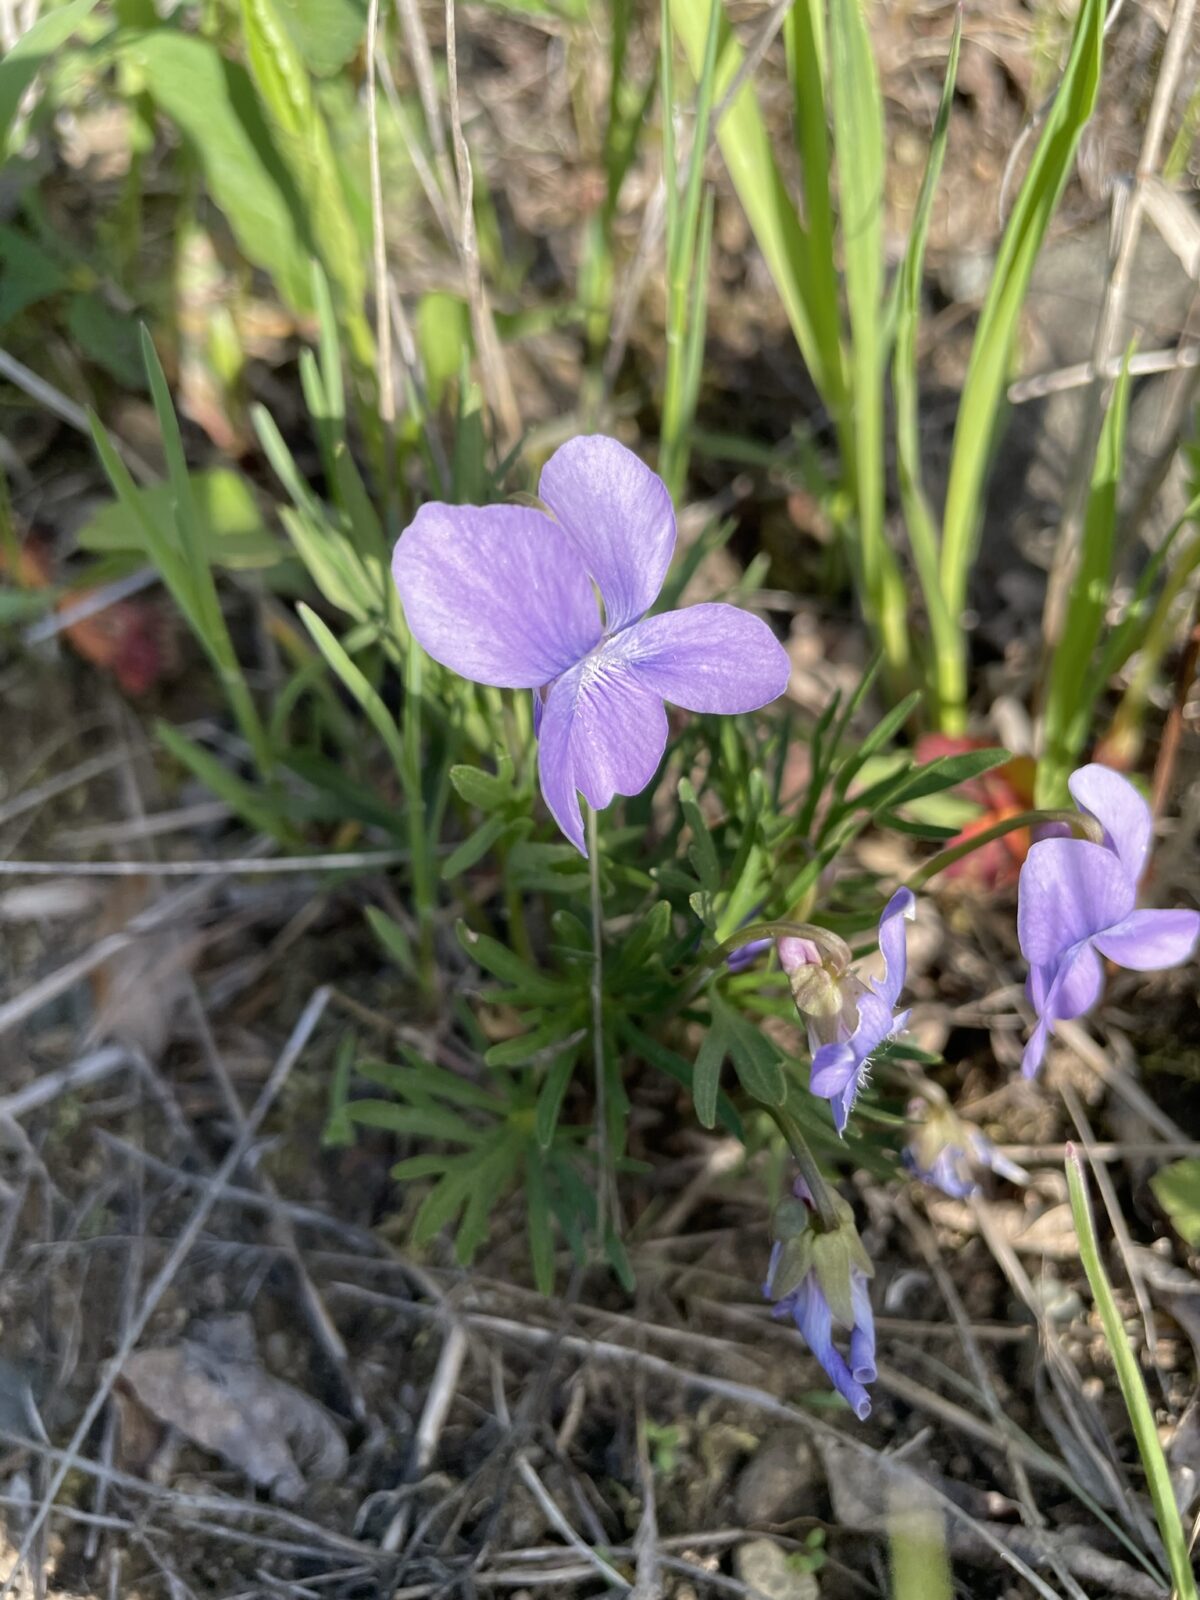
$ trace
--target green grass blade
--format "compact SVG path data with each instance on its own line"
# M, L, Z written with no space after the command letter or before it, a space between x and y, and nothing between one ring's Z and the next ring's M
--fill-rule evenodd
M969 572L975 556L983 512L986 475L1004 394L1019 317L1039 249L1070 173L1079 137L1094 108L1100 79L1105 8L1104 0L1081 0L1064 75L1005 230L976 333L958 412L946 500L941 557L941 588L951 615L957 618L965 604ZM940 719L946 731L960 732L965 722L966 670L965 645L950 680L944 684Z
M915 208L908 244L895 287L895 341L892 370L895 411L897 470L902 510L930 624L934 657L933 676L936 686L945 674L951 677L962 645L960 632L942 594L939 567L940 536L923 487L920 448L917 348L924 263L932 205L944 161L961 43L962 15L959 11L952 36L942 94L934 126L928 160Z
M810 243L779 170L751 81L744 82L721 120L717 137L727 168L782 301L803 358L824 403L835 418L844 418L846 389L838 304L822 298L820 286L828 280L814 272ZM712 5L720 5L720 0L670 0L671 21L696 77L700 76ZM719 50L714 89L716 102L723 100L744 58L722 13L719 19Z
M1145 1473L1177 1600L1197 1600L1197 1587L1186 1538L1155 1419L1136 1356L1132 1350L1100 1254L1081 1155L1070 1147L1066 1167L1072 1213L1084 1269L1097 1307Z
M1127 362L1113 389L1098 443L1086 507L1077 572L1071 586L1063 632L1050 661L1043 718L1042 745L1036 773L1035 804L1040 808L1068 802L1067 779L1085 747L1096 699L1105 682L1093 669L1093 660L1102 632L1111 587L1118 495L1123 465L1130 393L1130 374Z
M851 340L849 367L853 403L842 445L853 444L844 466L853 481L857 526L857 564L864 587L865 611L879 633L889 667L901 675L907 666L909 647L906 595L895 556L886 541L884 527L884 392L883 239L885 172L883 105L870 40L860 0L831 0L829 27L830 92L835 137L842 248Z

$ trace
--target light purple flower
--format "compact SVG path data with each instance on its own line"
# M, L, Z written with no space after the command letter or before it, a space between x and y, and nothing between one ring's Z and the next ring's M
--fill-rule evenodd
M543 468L538 493L551 514L516 504L476 507L426 503L396 544L392 571L413 635L434 659L467 678L491 686L533 689L542 793L565 836L586 855L578 791L598 810L647 786L660 763L668 736L664 700L688 710L729 714L757 709L782 694L789 676L788 656L764 621L734 606L706 602L675 612L646 616L663 586L677 534L670 497L662 480L616 440L597 435L574 438L555 452Z
M778 1239L773 1245L763 1290L765 1297L775 1301L774 1316L790 1316L824 1371L860 1421L868 1419L872 1405L865 1385L876 1380L875 1331L868 1285L870 1266L848 1213L842 1225L854 1236L840 1254L841 1289L828 1293L846 1301L842 1316L836 1316L821 1280L821 1268L812 1258L812 1239L805 1237L803 1242L811 1247L797 1257L795 1236ZM780 1273L794 1277L788 1270L797 1259L810 1262L799 1281L781 1292ZM834 1344L834 1324L849 1332L848 1359ZM798 1179L794 1192L811 1211L804 1184Z
M1023 1054L1022 1073L1033 1077L1041 1066L1050 1032L1058 1021L1082 1016L1099 998L1104 980L1101 956L1131 970L1159 970L1188 961L1200 936L1200 913L1188 910L1136 910L1137 891L1151 845L1152 817L1148 805L1126 778L1102 765L1090 764L1075 772L1069 780L1070 793L1082 811L1096 820L1103 831L1103 843L1077 838L1048 838L1034 844L1020 872L1017 932L1022 952L1030 964L1027 992L1038 1021Z
M867 1078L871 1057L881 1044L906 1026L910 1012L896 1013L895 1007L907 976L905 921L915 915L916 901L912 891L902 887L891 897L880 920L878 938L885 965L882 977L864 984L850 973L840 980L844 1006L827 1030L835 1036L822 1042L813 1055L810 1089L815 1095L830 1100L837 1131L843 1134L856 1098Z
M979 1173L987 1169L1017 1185L1029 1182L1029 1173L1002 1153L981 1129L957 1116L947 1103L932 1104L918 1097L910 1104L908 1114L914 1125L912 1136L902 1152L903 1163L915 1177L952 1198L965 1199L979 1192Z
M727 970L732 976L747 972L760 955L769 950L774 942L772 938L766 937L751 941L731 952L726 959Z

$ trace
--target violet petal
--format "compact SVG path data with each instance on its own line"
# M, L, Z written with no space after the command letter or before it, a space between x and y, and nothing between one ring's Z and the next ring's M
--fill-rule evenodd
M1097 820L1105 830L1107 846L1116 853L1131 880L1135 883L1142 877L1151 843L1153 822L1149 805L1127 778L1107 767L1093 763L1078 769L1068 780L1069 791L1079 807Z
M582 818L577 791L581 791L595 811L604 809L616 794L631 796L643 790L653 777L665 750L668 728L662 700L645 689L623 663L609 661L603 651L597 651L564 675L552 687L545 706L539 748L539 768L544 798L567 838L586 856Z
M467 679L499 687L538 688L574 665L601 637L601 621L587 572L556 525L540 512L521 506L458 507L440 503L424 504L395 546L391 569L411 631L430 656Z
M664 483L638 457L615 440L601 435L575 437L559 448L546 463L540 478L539 495L557 519L563 532L597 586L604 601L606 630L611 634L642 617L658 596L672 557L676 535L674 512Z
M1126 918L1095 936L1094 944L1103 955L1125 968L1142 971L1173 967L1190 959L1200 936L1200 913L1189 910L1150 910L1134 910Z
M785 692L790 674L789 655L763 620L735 606L717 603L703 603L652 616L627 629L613 644L633 666L642 682L670 703L695 712L731 714L756 710Z
M1020 872L1018 904L1018 935L1022 953L1031 964L1056 963L1062 952L1123 918L1133 909L1136 887L1117 856L1099 844L1077 839L1051 839L1034 844Z

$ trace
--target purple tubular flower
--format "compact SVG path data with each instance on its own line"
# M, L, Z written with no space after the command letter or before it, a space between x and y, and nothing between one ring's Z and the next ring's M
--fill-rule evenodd
M1022 1073L1033 1078L1042 1062L1050 1033L1058 1021L1076 1018L1096 1004L1103 986L1102 956L1128 969L1144 971L1173 967L1191 958L1200 935L1200 912L1135 909L1138 887L1151 845L1152 819L1149 807L1127 778L1094 763L1072 774L1068 789L1081 810L1101 825L1103 842L1074 838L1049 838L1032 845L1019 879L1018 932L1021 950L1030 964L1027 993L1038 1020L1023 1055Z
M910 1012L895 1013L895 1007L906 978L905 920L915 916L916 901L912 891L902 887L891 897L880 920L878 940L885 964L884 975L865 986L852 979L842 981L854 984L858 991L853 997L856 1019L852 1028L844 1021L838 1022L841 1037L821 1044L813 1056L810 1089L815 1095L830 1100L837 1131L843 1134L858 1093L866 1080L872 1054L886 1040L906 1026Z
M815 1269L808 1272L799 1285L777 1300L774 1310L775 1316L790 1316L837 1391L845 1399L861 1422L871 1413L871 1401L865 1385L876 1379L875 1330L866 1274L856 1264L850 1268L850 1292L854 1319L849 1328L849 1360L835 1346L833 1340L835 1317ZM773 1245L764 1291L766 1298L774 1299L773 1284L786 1246L780 1241Z
M691 711L730 714L758 709L783 693L790 673L787 654L764 621L730 604L701 603L676 612L645 616L661 590L674 549L676 529L670 497L662 480L616 440L595 435L575 438L556 451L543 468L538 493L551 514L521 506L457 507L436 502L424 505L396 544L392 569L410 628L429 655L462 676L490 686L533 689L541 787L547 804L566 837L586 856L579 791L597 811L618 795L636 795L652 780L668 739L664 700Z

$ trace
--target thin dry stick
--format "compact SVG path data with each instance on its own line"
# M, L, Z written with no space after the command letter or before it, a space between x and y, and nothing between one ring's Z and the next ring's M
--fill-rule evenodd
M5 351L0 350L0 374L36 402L86 437L91 438L91 428L86 411L56 388ZM116 435L112 435L113 444L133 475L147 485L156 482L159 475L137 452Z
M448 197L453 191L454 185L442 119L432 55L427 35L416 0L395 0L409 52L442 190Z
M1126 365L1124 356L1111 359L1099 370L1091 360L1014 381L1006 391L1009 404L1020 404L1093 384L1098 376L1108 383L1120 376ZM1200 347L1192 344L1182 344L1169 349L1135 353L1128 359L1128 371L1133 377L1189 370L1200 366Z
M458 1319L452 1317L425 1401L405 1476L405 1482L414 1483L424 1476L432 1463L457 1387L469 1341L466 1329ZM398 1508L381 1541L382 1551L393 1553L401 1549L408 1530L412 1507L412 1501L407 1499Z
M482 276L473 211L473 172L462 123L458 75L455 0L445 0L446 44L449 109L460 204L460 227L458 246L474 334L480 358L481 370L490 410L499 425L506 447L511 447L521 436L521 421L514 390L502 354Z
M1197 0L1176 0L1144 133L1136 175L1123 200L1115 200L1116 237L1112 263L1093 342L1092 364L1099 375L1117 353L1144 211L1144 181L1158 172L1168 119L1188 51ZM1043 615L1043 635L1047 654L1053 650L1062 633L1070 590L1077 567L1091 470L1102 426L1105 383L1098 378L1091 387L1074 462L1074 473L1070 500L1057 543Z
M269 1213L268 1232L272 1242L287 1258L299 1287L301 1306L312 1334L340 1381L351 1415L360 1422L366 1413L365 1403L351 1375L348 1351L305 1265L292 1221L283 1208L279 1194L268 1173L256 1167L250 1176L272 1205ZM189 983L189 998L193 1016L206 1060L234 1128L240 1133L245 1125L245 1113L231 1077L214 1038L196 986Z
M104 1046L80 1058L66 1067L42 1074L20 1089L0 1099L0 1121L18 1118L52 1101L65 1093L74 1092L98 1082L131 1065L137 1065L136 1060L124 1046Z
M39 1506L29 1522L9 1576L0 1592L0 1600L7 1600L70 1471L83 1463L79 1452L108 1399L124 1365L140 1340L153 1314L197 1240L224 1187L242 1163L261 1124L312 1035L330 999L328 988L319 988L311 997L235 1140L170 1253L150 1285L62 1455Z

